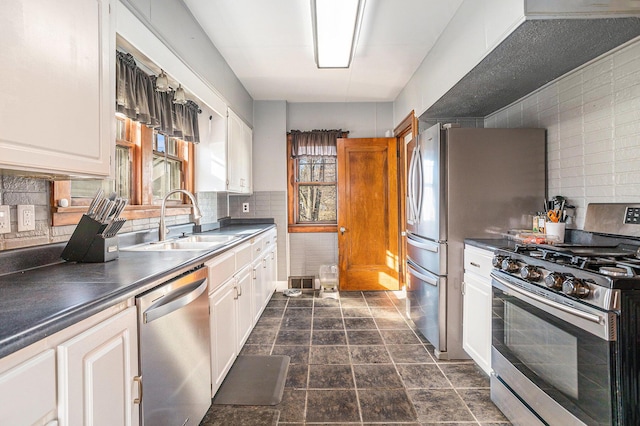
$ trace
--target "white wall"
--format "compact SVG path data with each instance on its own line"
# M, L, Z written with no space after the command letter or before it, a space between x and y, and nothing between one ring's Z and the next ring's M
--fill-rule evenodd
M285 101L255 101L254 106L253 151L253 191L287 191L287 176L286 159L287 105Z
M577 206L576 215L576 227L583 229L586 204L593 202L638 202L640 198L640 38L624 47L605 54L600 58L563 76L520 100L485 118L485 127L542 127L547 129L548 167L548 192L550 196L561 195L568 197L571 203Z

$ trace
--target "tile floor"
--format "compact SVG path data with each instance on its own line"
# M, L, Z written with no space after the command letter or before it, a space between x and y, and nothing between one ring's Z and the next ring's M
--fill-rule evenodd
M342 292L340 300L322 299L310 292L295 298L287 298L280 293L274 294L240 354L289 355L291 359L282 402L276 406L237 406L213 405L200 426L222 425L226 426L297 425L313 424L358 425L382 424L387 425L481 425L486 426L509 425L508 421L489 399L489 377L471 361L439 361L432 358L433 349L403 318L404 301L391 292Z

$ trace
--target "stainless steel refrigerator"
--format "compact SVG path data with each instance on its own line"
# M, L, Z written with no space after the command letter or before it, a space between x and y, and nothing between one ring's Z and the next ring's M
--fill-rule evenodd
M542 208L546 189L546 142L544 129L443 128L442 124L436 124L406 144L407 171L406 206L407 278L407 311L419 330L434 347L435 356L442 359L461 359L468 358L462 347L462 316L463 242L465 238L499 237L509 229L531 229L532 214Z

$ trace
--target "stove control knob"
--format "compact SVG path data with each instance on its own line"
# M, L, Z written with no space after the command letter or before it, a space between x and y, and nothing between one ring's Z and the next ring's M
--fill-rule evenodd
M522 278L527 280L534 281L539 281L541 277L541 273L539 269L537 267L529 265L524 265L520 270L520 274Z
M589 295L590 291L589 287L580 280L574 277L570 277L563 282L562 286L562 290L565 294L579 298L585 298Z
M501 268L502 263L504 259L504 256L499 255L495 255L492 260L492 263L493 267L497 268Z
M547 287L552 289L561 290L563 286L563 282L565 279L561 274L554 272L553 272L546 276L544 282Z
M507 258L503 260L501 265L502 269L503 270L510 273L514 273L518 271L520 268L516 261L513 259Z

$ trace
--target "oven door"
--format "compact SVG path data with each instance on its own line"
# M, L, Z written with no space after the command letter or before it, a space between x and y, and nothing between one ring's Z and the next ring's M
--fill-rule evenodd
M546 424L582 425L610 425L616 422L614 409L616 402L614 369L616 316L587 307L570 306L550 300L542 295L543 289L532 293L517 285L518 280L504 273L495 271L492 274L493 300L492 344L492 366L498 383L492 386L492 398L508 417L511 404L507 390L513 392L513 402L523 401ZM517 424L520 419L512 419Z

